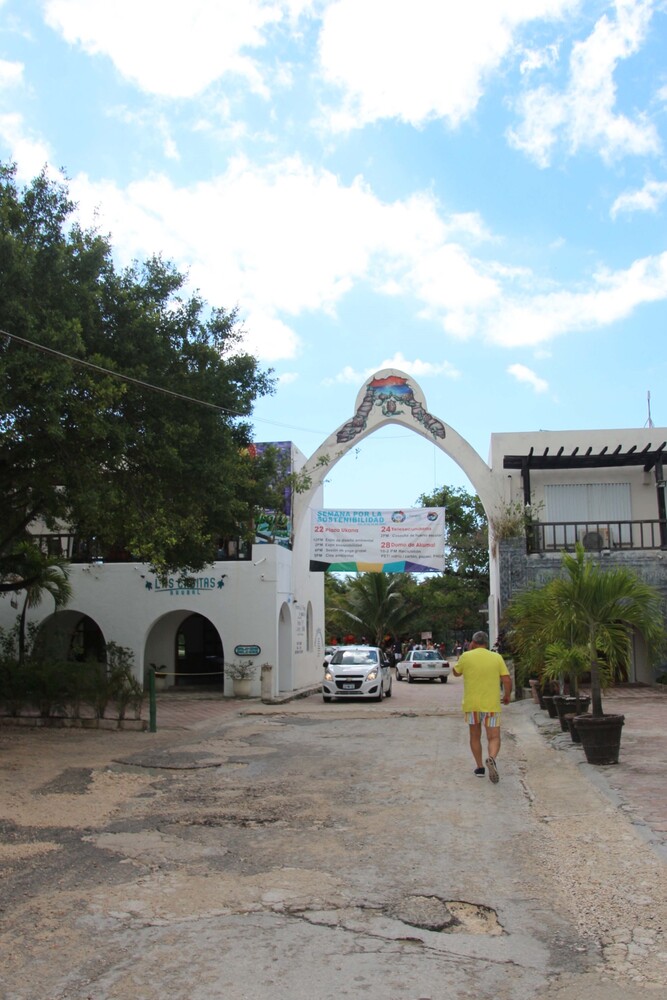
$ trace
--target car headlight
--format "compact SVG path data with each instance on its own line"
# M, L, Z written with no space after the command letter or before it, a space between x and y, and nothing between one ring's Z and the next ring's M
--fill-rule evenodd
M374 667L366 676L366 680L369 681L373 681L377 679L378 675L378 669Z
M327 669L324 674L324 679L329 682L333 681L334 680L334 676L331 670Z

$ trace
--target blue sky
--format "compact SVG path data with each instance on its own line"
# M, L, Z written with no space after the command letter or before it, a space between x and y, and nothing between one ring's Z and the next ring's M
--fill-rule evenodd
M255 423L257 440L293 440L307 456L350 414L366 376L392 366L416 377L431 412L455 428L486 459L492 431L644 427L650 391L653 423L667 425L667 4L662 0L467 0L466 4L431 0L159 0L0 0L0 157L16 161L21 179L64 168L83 222L109 233L121 264L158 252L175 262L211 304L240 310L250 348L279 378L277 393L257 405ZM469 485L456 465L415 434L389 427L365 440L330 472L325 494L327 506L408 506L440 484Z

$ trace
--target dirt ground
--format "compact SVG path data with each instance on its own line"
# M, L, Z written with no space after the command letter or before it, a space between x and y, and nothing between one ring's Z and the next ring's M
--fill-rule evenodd
M574 999L662 997L667 989L667 867L617 808L585 782L566 754L558 754L537 734L521 704L507 711L499 786L474 778L465 737L452 692L413 693L410 707L395 698L382 706L346 705L324 714L319 702L244 716L227 713L191 729L150 733L0 729L1 931L2 1000L208 1000L212 998L369 998L425 1000L450 997Z

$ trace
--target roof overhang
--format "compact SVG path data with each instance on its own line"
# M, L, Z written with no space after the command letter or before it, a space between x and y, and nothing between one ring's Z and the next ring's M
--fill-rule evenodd
M503 465L504 469L518 469L523 471L542 470L583 469L633 467L641 466L646 473L661 464L666 454L667 440L654 449L651 443L639 450L635 444L623 452L621 444L611 451L607 445L598 452L593 454L593 447L589 447L583 454L577 446L570 454L565 454L565 448L561 447L556 451L552 451L548 448L537 454L532 446L526 455L505 455Z

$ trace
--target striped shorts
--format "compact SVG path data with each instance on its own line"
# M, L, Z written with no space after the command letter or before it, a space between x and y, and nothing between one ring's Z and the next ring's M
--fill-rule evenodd
M483 724L487 727L500 727L500 713L479 712L474 711L472 712L464 712L464 717L468 725Z

